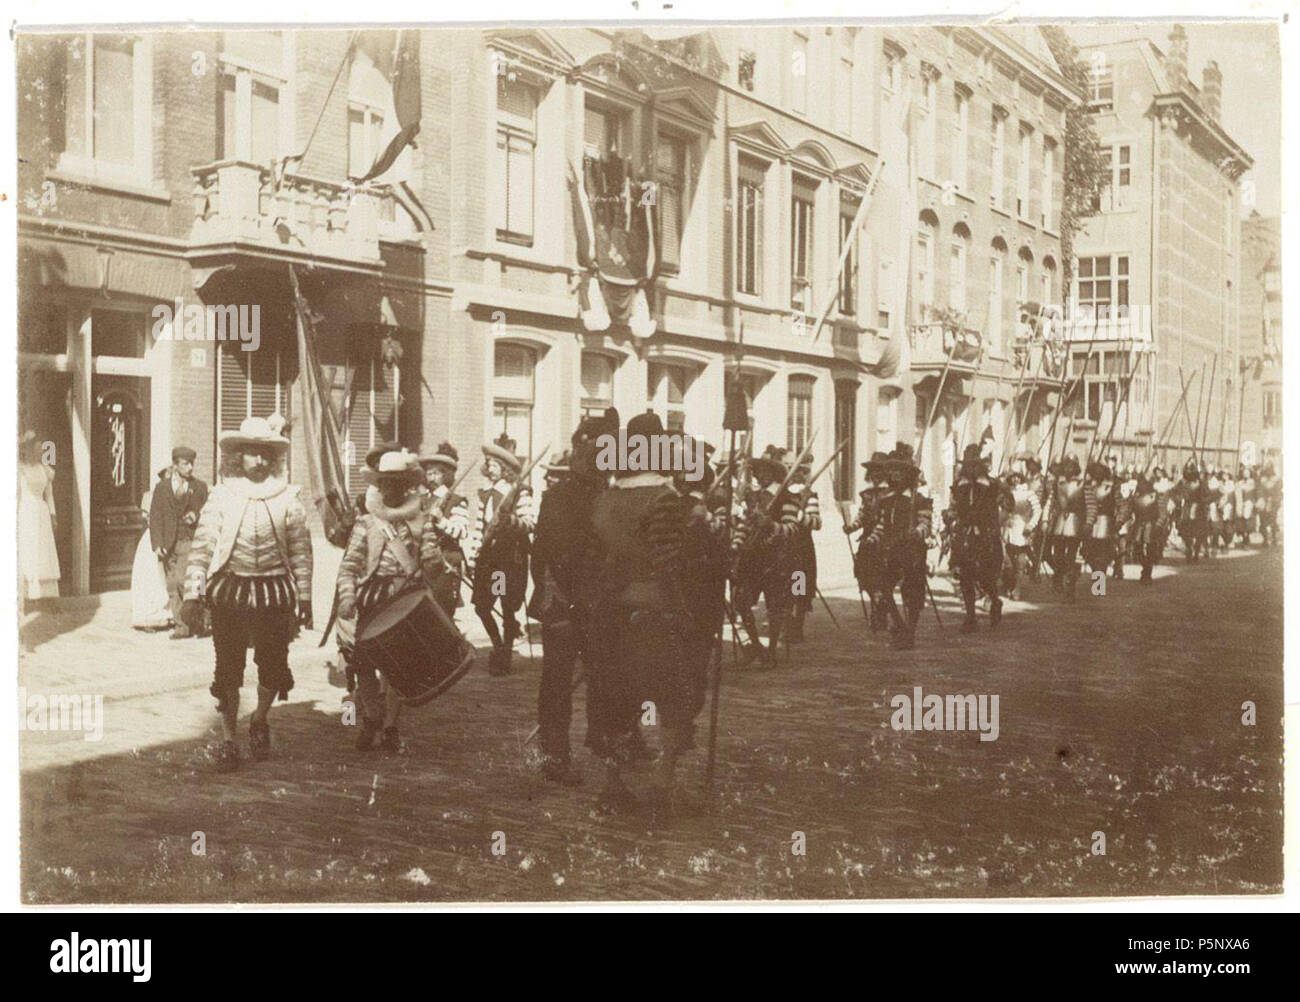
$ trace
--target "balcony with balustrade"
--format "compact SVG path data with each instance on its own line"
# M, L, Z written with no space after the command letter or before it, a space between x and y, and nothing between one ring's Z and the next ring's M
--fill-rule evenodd
M910 330L911 366L914 371L942 370L947 366L953 372L972 373L976 371L985 357L986 348L983 336L978 330L942 321L913 324Z
M278 177L270 167L229 160L194 168L194 215L189 256L193 260L212 260L244 255L279 260L309 262L356 272L377 273L384 267L379 246L385 219L392 219L391 196L373 188L363 188L287 172Z

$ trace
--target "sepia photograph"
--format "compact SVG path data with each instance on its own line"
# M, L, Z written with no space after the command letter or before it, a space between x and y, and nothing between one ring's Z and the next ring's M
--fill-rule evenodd
M741 21L667 6L633 21L446 23L15 26L10 36L15 104L16 590L18 902L20 906L545 904L1281 896L1283 892L1283 21L884 19Z

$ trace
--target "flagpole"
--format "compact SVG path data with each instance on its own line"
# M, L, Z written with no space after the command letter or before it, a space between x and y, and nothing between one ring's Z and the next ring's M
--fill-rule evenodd
M874 196L874 193L886 161L883 157L878 160L876 169L872 176L864 196L840 251L837 267L823 297L825 301L812 334L811 343L816 343L829 312L839 297L843 270L854 244L857 232L867 213Z
M1032 352L1032 336L1030 342L1026 347L1026 354L1018 375L1011 402L1004 424L1003 441L1003 454L999 463L999 473L1007 467L1007 458L1011 451L1010 443L1008 439L1013 419L1019 408L1019 399L1025 375L1029 365L1030 356Z

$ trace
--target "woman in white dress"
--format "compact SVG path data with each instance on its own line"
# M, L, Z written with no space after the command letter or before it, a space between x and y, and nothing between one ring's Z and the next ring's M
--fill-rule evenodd
M172 623L165 569L152 548L147 521L151 505L152 491L148 491L142 497L141 506L146 519L146 525L135 554L131 580L132 626L137 629L151 631L169 629ZM160 479L168 473L165 469L158 474Z
M60 573L54 529L56 515L53 488L54 471L42 461L42 444L33 431L27 431L19 442L19 496L18 519L20 595L23 602L58 597Z

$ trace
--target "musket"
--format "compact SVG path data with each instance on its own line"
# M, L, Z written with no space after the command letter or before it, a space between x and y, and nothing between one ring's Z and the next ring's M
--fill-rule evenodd
M505 513L512 512L520 494L525 486L528 486L528 478L534 468L549 451L549 444L535 457L521 473L494 512L493 519L484 533L479 550L480 554L487 550L502 517Z
M816 438L816 431L814 431L795 462L787 471L785 477L777 491L768 503L765 513L771 516L775 510L777 503L797 473L799 468L807 457Z

